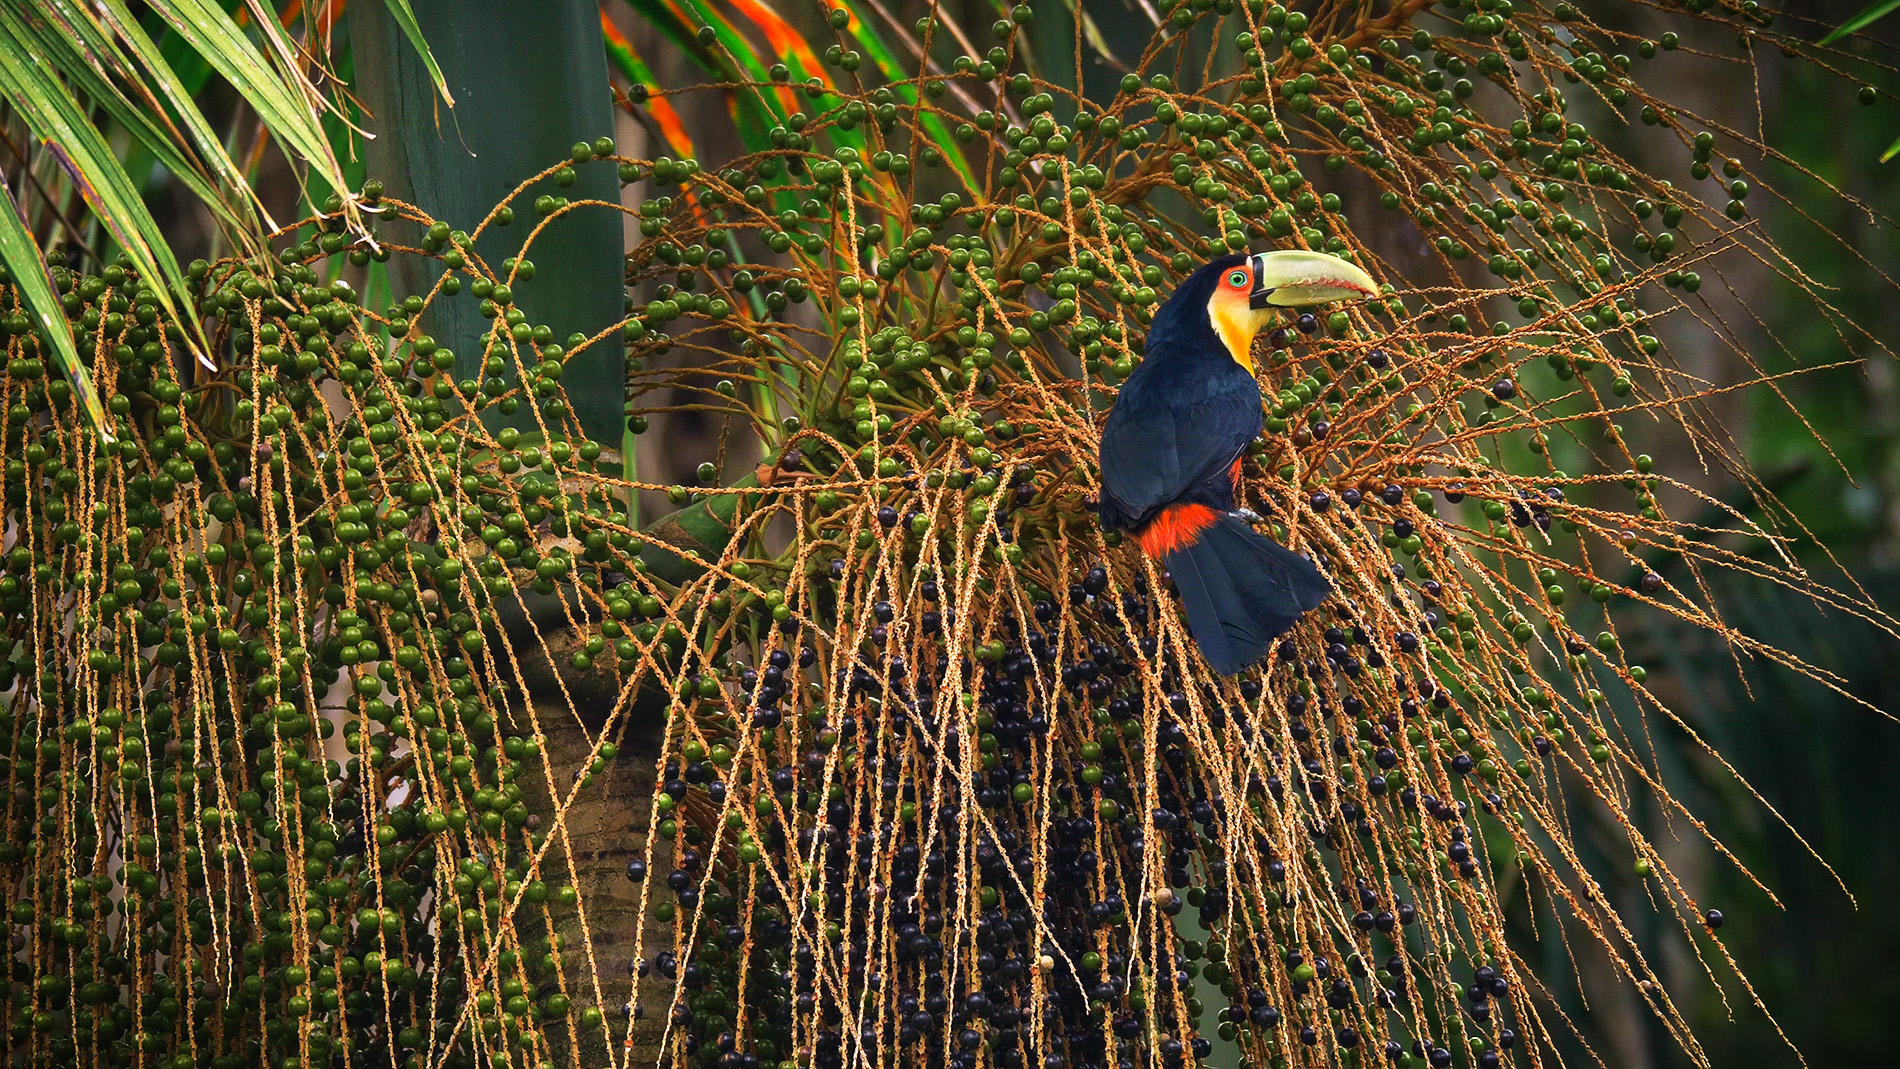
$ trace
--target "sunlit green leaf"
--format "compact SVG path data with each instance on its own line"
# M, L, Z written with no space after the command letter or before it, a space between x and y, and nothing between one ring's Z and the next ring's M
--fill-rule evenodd
M50 277L46 272L43 255L5 183L0 181L0 197L5 199L5 209L0 211L0 261L6 264L27 312L40 329L42 337L51 348L54 361L68 378L80 403L97 431L109 441L112 437L104 409L85 366L79 356L71 330Z
M1823 45L1828 45L1859 31L1900 8L1900 0L1875 0L1819 41Z
M286 143L293 154L315 168L335 189L344 187L343 174L317 118L321 94L292 67L283 62L273 65L230 16L207 0L150 0L150 5L254 107L274 136ZM282 39L282 29L271 21L258 27L270 49L283 58L289 55L291 45ZM101 0L124 19L131 19L121 0Z
M437 62L424 38L408 0L384 0L391 16L416 50L423 62L437 90L448 105L453 107L455 102Z
M121 28L96 23L88 10L76 7L71 0L51 0L37 12L41 18L23 17L11 6L0 7L0 18L21 41L29 41L44 64L57 70L92 103L104 109L146 149L157 163L179 179L234 233L256 229L257 216L246 209L251 193L189 97L153 51L142 54L138 70L113 35ZM122 27L134 36L126 39L135 51L152 45L135 22Z
M23 116L36 136L53 155L95 215L142 274L153 281L158 300L168 310L195 324L195 313L189 307L177 308L164 283L184 278L166 240L113 151L55 71L27 60L31 49L14 35L12 21L0 21L0 92Z

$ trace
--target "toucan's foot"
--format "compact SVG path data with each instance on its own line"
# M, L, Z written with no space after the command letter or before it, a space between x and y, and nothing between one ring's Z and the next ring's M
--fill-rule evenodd
M1231 514L1245 522L1250 523L1257 523L1262 521L1263 517L1250 509L1240 508L1233 511Z

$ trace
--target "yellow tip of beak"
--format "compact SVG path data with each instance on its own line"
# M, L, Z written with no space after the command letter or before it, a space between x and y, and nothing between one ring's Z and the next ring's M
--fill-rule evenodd
M1257 274L1254 291L1266 290L1266 302L1272 306L1292 307L1313 305L1345 300L1357 300L1376 295L1380 291L1373 279L1360 267L1336 256L1304 250L1278 250L1259 254L1254 257Z

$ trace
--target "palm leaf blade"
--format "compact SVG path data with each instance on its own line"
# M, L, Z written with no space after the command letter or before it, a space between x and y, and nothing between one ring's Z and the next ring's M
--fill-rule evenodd
M256 218L244 211L251 199L248 188L186 95L173 96L168 86L144 84L103 27L71 11L65 0L56 0L44 10L56 27L21 18L10 8L0 8L0 17L20 40L32 40L42 61L66 76L83 95L127 130L166 170L175 176L215 214L227 229L238 233L255 229ZM172 125L162 103L164 97L187 104L178 111L187 129ZM135 100L106 77L105 65L143 100Z
M857 0L847 0L846 8L851 14L849 28L870 58L890 82L890 86L904 104L910 106L919 106L917 84L927 67L923 58L919 59L919 76L913 81L905 72L896 55L858 10ZM980 194L983 186L970 169L949 127L938 113L926 105L919 109L920 126L929 139L962 179L971 194Z
M43 255L5 183L0 181L0 196L6 200L5 210L0 212L0 260L8 267L25 309L41 328L55 361L67 377L88 417L102 437L110 442L112 436L104 408L81 359L54 285L46 270Z
M1900 8L1900 0L1875 0L1832 31L1818 42L1822 45L1828 45L1859 31Z
M695 31L675 8L658 0L627 0L630 7L709 74L722 81L740 83L748 81L746 73L727 60L726 52L749 55L749 46L722 21L712 29L726 48L718 52L699 44ZM781 101L771 94L735 86L728 94L736 110L735 124L742 142L750 152L768 151L771 146L765 132L773 126L782 124L786 117ZM761 68L750 76L756 81L765 80L765 71ZM726 35L719 35L721 27L725 27Z
M385 0L389 13L399 28L416 50L437 90L448 105L454 107L455 101L442 72L423 35L409 0Z
M273 70L244 32L222 9L204 0L152 0L151 6L212 65L257 112L274 135L284 141L334 188L344 188L344 177L310 102L318 94L301 76ZM128 21L122 0L103 0ZM274 22L260 29L269 38L276 28ZM303 84L293 86L292 78Z
M223 143L195 104L195 96L208 78L209 68L199 57L192 57L203 72L193 79L184 78L170 53L175 50L157 44L146 32L137 19L119 17L122 11L113 7L101 6L94 9L148 75L150 82L142 87L165 105L164 114L175 116L189 142L196 147L198 156L213 170L218 179L242 194L250 206L258 211L266 228L274 229L276 224L263 209L235 164L224 151ZM75 26L84 27L88 22L75 19ZM64 6L71 0L58 0Z
M24 43L14 37L9 23L0 22L0 91L19 110L35 134L52 153L88 205L140 272L153 281L155 293L164 308L196 327L195 311L176 307L165 283L183 283L183 274L159 228L115 154L63 82L42 66L25 61Z
M657 78L629 41L603 12L600 19L609 63L631 84L657 90L659 86ZM663 96L649 96L644 105L672 149L686 156L694 156L694 144L677 112Z

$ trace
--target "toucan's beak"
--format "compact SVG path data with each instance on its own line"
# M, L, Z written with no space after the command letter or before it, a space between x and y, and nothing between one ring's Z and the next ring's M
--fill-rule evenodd
M1257 311L1276 306L1287 307L1313 305L1344 300L1357 300L1378 294L1378 287L1364 269L1332 255L1304 250L1279 250L1255 254L1250 258L1253 269L1254 284L1249 296L1249 307Z

